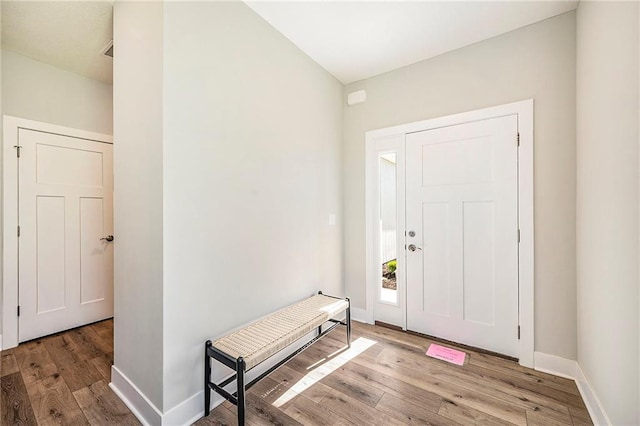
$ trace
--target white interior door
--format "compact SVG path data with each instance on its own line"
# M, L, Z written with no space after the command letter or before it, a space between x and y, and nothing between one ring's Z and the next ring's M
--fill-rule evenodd
M517 116L513 115L408 134L406 138L406 164L407 294L407 329L512 356L518 357L518 179Z
M113 233L113 185L111 144L20 128L17 142L21 147L19 162L19 287L19 341L25 341L113 316L113 246L103 238Z

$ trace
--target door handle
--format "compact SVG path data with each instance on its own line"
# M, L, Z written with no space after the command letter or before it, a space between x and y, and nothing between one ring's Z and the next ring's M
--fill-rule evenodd
M114 240L114 236L112 235L107 235L106 237L100 238L100 241L113 242Z
M409 244L407 247L408 250L412 252L415 252L417 250L422 250L422 248L418 247L414 244Z

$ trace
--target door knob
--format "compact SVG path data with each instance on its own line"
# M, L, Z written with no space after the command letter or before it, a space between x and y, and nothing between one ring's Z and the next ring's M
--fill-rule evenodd
M414 252L417 250L422 250L422 248L418 247L414 244L409 244L407 248L409 251Z
M114 241L114 236L112 235L107 235L107 236L100 239L102 241L110 242Z

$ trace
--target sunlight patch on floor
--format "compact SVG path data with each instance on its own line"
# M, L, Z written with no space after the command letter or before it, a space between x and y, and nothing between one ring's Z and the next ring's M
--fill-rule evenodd
M361 337L352 342L351 348L345 350L341 349L315 363L308 368L309 372L289 389L272 404L276 407L280 407L287 402L339 368L377 343L376 341Z

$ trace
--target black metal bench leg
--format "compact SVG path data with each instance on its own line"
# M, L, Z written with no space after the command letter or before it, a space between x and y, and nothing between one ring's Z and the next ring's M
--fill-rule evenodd
M237 410L238 426L244 426L245 424L246 405L245 398L245 360L241 357L237 359L236 371L237 377Z
M322 326L321 324L318 328L318 336L322 334ZM322 295L323 294L322 291L318 291L318 295Z
M350 299L346 297L347 303L348 301L348 306L346 310L346 314L347 342L349 349L351 346L351 320L350 303Z
M209 385L210 381L211 369L211 365L210 358L208 355L208 348L213 345L210 339L205 343L204 360L204 410L205 416L208 416L210 412L210 407L211 389Z

